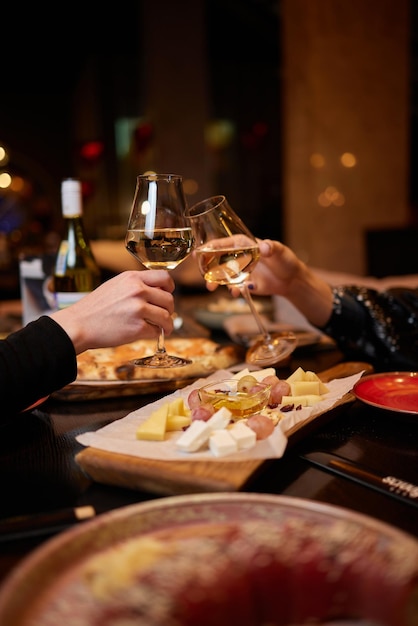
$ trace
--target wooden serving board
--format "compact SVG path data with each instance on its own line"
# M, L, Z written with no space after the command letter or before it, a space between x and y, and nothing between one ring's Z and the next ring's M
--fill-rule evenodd
M255 460L238 462L206 461L165 461L142 458L99 450L88 446L76 455L76 460L85 472L96 482L165 495L178 495L188 493L238 491L244 488L245 484L258 472L267 461L263 460ZM329 410L295 426L286 433L290 444L299 440L321 425L332 419L334 409L341 405L354 400L353 394L348 393ZM346 377L364 370L366 374L372 373L373 369L369 364L362 362L346 362L333 367L319 374L322 381L327 382L333 379Z

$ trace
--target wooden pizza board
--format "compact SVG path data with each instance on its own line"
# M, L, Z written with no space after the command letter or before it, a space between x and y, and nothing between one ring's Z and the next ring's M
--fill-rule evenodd
M88 446L76 455L76 461L95 482L165 495L178 495L188 493L238 491L243 489L248 480L261 470L265 460L255 460L238 462L206 461L165 461L142 458L99 450ZM353 393L348 393L329 410L295 426L286 433L290 445L331 419L334 411L338 406L354 400ZM372 373L373 369L369 364L362 362L345 362L337 365L319 374L323 382L352 375L364 370L366 374Z

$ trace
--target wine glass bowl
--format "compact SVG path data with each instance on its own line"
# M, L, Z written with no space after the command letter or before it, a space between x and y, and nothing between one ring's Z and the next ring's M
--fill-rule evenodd
M297 346L296 336L292 333L279 333L272 335L266 329L249 291L246 281L258 262L260 254L257 240L241 219L233 210L224 195L217 195L201 201L186 209L186 217L191 225L194 241L194 251L200 272L206 281L229 286L237 286L248 304L260 331L260 339L252 343L246 354L246 361L261 366L276 364L290 355Z
M135 193L128 223L125 240L125 247L142 265L149 269L162 269L171 270L175 268L190 254L193 244L192 229L185 217L186 204L181 176L174 174L159 174L151 173L137 177ZM135 365L150 367L176 367L190 364L190 360L167 354L164 339L164 332L161 328L155 355L134 360Z

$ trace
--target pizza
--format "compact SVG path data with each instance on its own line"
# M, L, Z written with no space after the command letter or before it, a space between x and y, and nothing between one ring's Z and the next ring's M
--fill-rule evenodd
M183 366L167 368L141 367L134 364L134 359L152 355L155 351L156 339L145 339L111 348L93 349L84 352L77 356L77 382L90 381L125 381L148 380L175 380L204 377L219 369L226 369L242 361L243 357L242 347L231 345L221 345L208 338L199 337L180 338L180 337L166 339L166 352L191 360L190 364Z

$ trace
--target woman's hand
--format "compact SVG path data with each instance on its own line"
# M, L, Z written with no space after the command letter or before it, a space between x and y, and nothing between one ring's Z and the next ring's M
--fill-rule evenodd
M261 295L271 295L273 294L287 296L291 291L294 284L306 270L306 266L295 254L292 250L280 242L266 239L258 241L260 252L260 259L250 277L249 282L254 293Z
M307 269L302 262L294 253L292 250L280 242L266 239L267 240L258 240L260 252L260 257L247 282L248 286L254 294L261 295L282 295L287 296L292 287L292 281L296 280L299 274ZM231 294L235 297L239 295L240 291L238 287L229 287ZM208 290L212 291L217 287L212 283L206 283Z
M332 292L330 286L317 276L291 249L280 242L266 239L267 240L258 240L260 251L260 258L249 278L248 285L253 293L259 295L278 295L286 297L289 301L301 311L312 324L322 328L327 323L332 312ZM233 296L239 295L239 288L230 289Z

